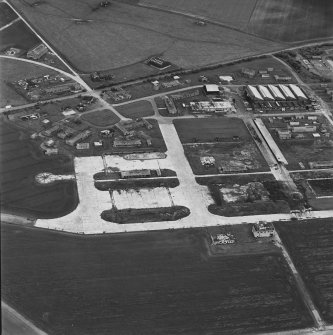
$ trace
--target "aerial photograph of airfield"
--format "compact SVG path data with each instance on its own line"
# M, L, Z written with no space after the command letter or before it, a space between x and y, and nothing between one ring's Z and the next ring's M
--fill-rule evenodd
M2 335L333 335L333 1L328 0L18 0L0 0L0 127L1 281Z

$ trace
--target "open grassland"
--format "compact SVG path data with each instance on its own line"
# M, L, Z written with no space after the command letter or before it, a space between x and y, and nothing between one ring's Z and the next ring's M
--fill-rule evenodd
M82 72L90 72L96 70L105 70L128 66L138 63L153 55L161 55L167 60L179 67L191 67L220 62L281 48L279 44L217 25L210 24L204 27L194 24L194 19L161 11L134 6L121 2L113 2L109 8L94 10L100 1L79 2L74 0L58 0L56 5L50 0L43 1L39 6L29 6L30 1L12 0L13 4L50 43L63 54L66 59ZM73 23L73 17L92 21L80 24ZM142 67L142 75L146 74Z
M49 333L78 335L105 334L201 334L205 333L224 335L256 333L311 326L312 321L298 294L291 274L281 255L276 252L264 254L241 255L236 257L221 255L210 257L204 242L207 237L203 230L178 230L171 232L153 232L94 237L74 236L4 225L2 229L2 298Z
M17 47L27 51L34 46L41 42L40 41L31 30L27 27L23 21L18 21L13 24L4 30L0 31L0 51L10 47Z
M5 3L0 3L0 28L4 26L17 18L17 16L13 10Z
M143 5L152 6L167 10L175 11L186 14L191 14L209 19L231 26L242 28L246 28L248 22L256 5L257 0L210 0L206 1L194 0L171 0L167 1L159 0L141 0L139 3Z
M277 223L276 226L283 242L286 246L295 264L312 296L314 301L326 322L333 323L333 266L333 218L320 220L311 220L300 223Z
M106 127L111 126L119 122L120 118L110 110L106 109L101 110L90 113L87 113L82 116L81 119L88 122L88 123L98 127Z
M261 36L278 41L292 42L315 39L329 37L333 37L333 27L332 23L333 11L333 2L329 0L259 0L254 11L248 26L249 30Z
M224 117L220 118L198 119L184 119L174 120L174 124L177 131L179 137L182 143L207 142L215 142L217 137L221 139L228 139L232 141L233 136L239 136L242 140L247 140L251 139L251 136L242 120L235 118L229 118Z
M50 69L32 64L14 60L10 59L0 59L0 107L4 107L4 106L9 104L14 106L23 104L28 102L23 96L19 94L12 88L6 84L20 79L31 78L41 76L48 74L56 74L56 72Z
M150 102L146 101L140 101L129 104L128 104L121 106L115 107L118 112L125 117L133 119L145 117L154 115L154 111Z
M72 160L66 157L52 158L47 158L40 153L30 141L24 133L1 121L0 122L0 146L1 150L0 154L1 190L1 211L14 211L40 218L48 217L46 218L59 217L65 215L73 210L76 206L78 201L77 197L76 184L73 182L58 183L50 186L41 186L36 184L34 180L35 175L41 172L47 171L56 174L69 173L73 173L73 165Z

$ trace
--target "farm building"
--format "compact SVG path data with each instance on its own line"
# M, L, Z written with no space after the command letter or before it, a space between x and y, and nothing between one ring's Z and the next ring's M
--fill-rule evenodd
M168 113L173 115L178 113L177 109L172 99L167 96L164 96L163 99L168 111Z
M319 161L315 162L309 162L309 165L311 169L315 169L328 168L333 168L333 161Z
M115 127L125 136L132 135L133 133L133 131L127 130L122 124L118 123L114 125L116 126Z
M275 99L276 100L285 100L285 97L284 96L278 87L273 85L268 85L268 87L270 91Z
M283 140L287 139L291 139L291 134L290 130L277 130L278 137Z
M274 227L272 223L268 223L264 221L258 221L260 222L256 223L252 226L252 230L254 237L258 238L259 237L273 237L275 231Z
M144 169L140 170L136 170L122 171L121 170L120 175L122 179L135 178L141 178L150 177L151 175L151 171L148 169Z
M274 75L274 79L277 81L285 81L283 82L291 81L292 79L292 77L288 76L286 76Z
M209 95L210 94L218 94L220 93L218 85L214 84L206 84L208 85L204 85L203 87L205 94Z
M281 85L280 83L279 88L287 100L294 100L296 99L294 95L291 91L286 85Z
M82 90L81 86L79 84L75 83L66 83L66 84L54 86L47 88L44 89L45 93L52 94L58 94L70 92L76 92Z
M308 100L307 96L303 93L303 92L297 85L291 84L289 86L292 91L297 98L297 99L302 100Z
M37 60L39 59L48 52L48 51L47 47L43 44L42 43L34 47L27 52L27 58L31 58L35 60Z
M245 76L249 78L253 78L255 76L256 72L255 70L246 68L242 68L241 73Z
M44 131L43 130L43 135L47 136L49 137L58 132L62 129L61 128L60 124L57 124L48 129Z
M246 92L251 99L254 100L260 100L262 101L263 99L261 95L257 89L256 87L249 85L246 88Z
M172 64L164 60L159 57L151 57L147 62L148 65L152 66L161 70L168 68Z
M130 140L116 139L115 138L113 145L115 147L140 147L142 143L141 140L137 139Z
M203 101L199 102L190 102L190 107L192 112L195 113L201 112L210 113L215 113L213 112L220 113L225 113L230 112L234 109L233 108L232 104L228 101Z
M270 92L265 86L261 85L259 85L258 88L259 91L264 100L274 100L274 99Z
M88 150L90 148L90 144L85 142L86 143L77 143L76 145L76 149L79 150Z
M312 132L312 133L317 131L317 127L312 125L305 126L305 125L303 126L297 126L291 127L291 131L296 133L311 132Z
M81 132L72 138L66 140L66 144L73 146L78 142L87 138L90 136L91 136L92 132L89 130L83 130L85 131Z

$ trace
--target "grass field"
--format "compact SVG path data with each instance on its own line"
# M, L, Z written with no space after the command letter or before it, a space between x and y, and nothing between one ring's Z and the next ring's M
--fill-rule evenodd
M18 21L7 28L1 31L0 32L0 50L3 50L9 47L17 47L23 49L27 51L34 46L40 42L40 41L31 30L27 27L23 21Z
M50 69L19 61L8 59L0 59L0 107L3 107L9 104L14 106L24 104L28 102L24 97L20 95L12 88L5 83L15 81L20 79L36 77L48 74L56 74L56 72Z
M12 21L18 17L6 3L0 3L0 28L4 26Z
M166 10L172 10L187 14L191 14L213 20L227 25L245 29L251 16L256 4L257 0L210 0L203 2L199 0L171 0L167 1L159 0L141 0L139 4L150 5Z
M5 301L35 322L49 333L78 335L105 334L208 334L230 335L255 333L311 326L312 322L298 295L291 275L282 257L276 252L258 255L224 256L209 257L204 241L207 237L204 230L178 230L171 232L154 232L95 237L73 236L4 225L2 229L2 294Z
M121 106L115 107L117 111L125 117L133 119L145 117L154 115L154 111L150 102L146 101L140 101L129 104L128 104Z
M72 211L76 206L78 201L77 196L76 186L75 182L58 183L52 186L38 186L34 180L35 175L41 172L48 171L55 174L72 173L74 168L71 159L63 156L56 158L46 158L29 140L24 133L0 121L1 149L0 160L1 180L1 208L5 211L13 211L37 217L45 217L50 218L63 216Z
M120 118L110 110L106 109L101 110L97 111L90 113L89 113L82 115L81 119L95 126L100 127L106 127L111 126L119 122Z
M32 24L75 67L82 72L113 69L128 66L141 62L150 56L162 54L164 58L177 66L184 67L190 67L230 60L243 56L251 55L265 51L278 49L280 44L262 39L217 25L208 25L202 28L194 23L194 19L161 11L132 6L122 2L114 2L110 7L94 11L93 8L97 6L98 1L81 3L79 7L76 0L58 0L56 5L49 0L36 7L28 5L19 0L11 1L25 16ZM73 23L72 18L79 18L93 20L89 23L77 24ZM142 75L146 74L145 68L142 68ZM146 73L152 73L149 69Z
M325 321L329 323L333 323L333 266L333 218L327 219L306 221L301 223L278 223L275 225L283 242L286 246L295 264L312 296L313 299Z
M243 140L249 140L251 136L242 120L234 118L210 118L208 119L184 119L174 120L174 124L180 139L182 143L205 142L211 142L215 141L215 138L218 137L222 139L228 139L232 140L232 136L239 136Z
M267 38L273 39L278 41L291 42L321 38L333 36L333 28L332 24L333 10L333 2L330 0L274 0L270 1L264 0L259 0L249 22L248 28L255 33Z

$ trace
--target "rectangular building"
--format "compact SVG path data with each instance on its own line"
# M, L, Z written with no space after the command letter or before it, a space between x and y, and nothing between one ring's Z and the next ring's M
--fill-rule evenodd
M151 177L151 171L148 169L143 169L141 170L136 170L122 171L121 170L120 175L122 179L135 178L144 178Z
M315 132L317 131L317 127L312 125L308 125L310 126L297 126L291 127L291 131L296 133L311 132Z
M116 139L115 138L113 145L115 147L140 147L142 143L141 140L137 139L130 140Z
M277 161L286 165L288 164L288 162L284 156L275 142L273 138L266 127L263 122L260 118L255 118L254 121L255 124L264 138L270 149Z
M78 134L72 138L66 140L66 144L73 146L78 142L87 138L92 135L92 132L90 130L86 130Z
M39 59L48 52L48 50L46 46L42 43L34 47L27 52L27 58L31 58L35 60L37 60Z
M277 130L278 137L283 140L287 139L291 139L291 134L290 130Z

